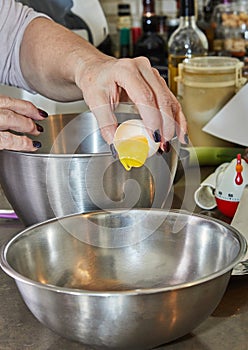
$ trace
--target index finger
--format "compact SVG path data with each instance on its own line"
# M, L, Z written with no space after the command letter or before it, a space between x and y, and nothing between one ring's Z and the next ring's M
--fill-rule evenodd
M155 130L159 130L162 137L162 143L165 143L177 134L181 142L185 143L184 139L184 135L186 132L186 121L180 107L179 103L168 87L164 80L156 69L152 68L148 59L143 57L138 57L133 60L135 63L133 74L129 74L130 78L127 83L124 76L119 74L118 84L124 88L124 86L129 97L135 104L146 126L152 134Z
M8 109L16 113L30 118L36 120L42 120L48 116L48 114L44 111L36 107L32 102L24 100L12 98L8 96L0 95L0 108Z
M139 57L129 61L125 60L119 62L122 66L117 77L117 84L124 89L132 102L136 105L141 117L143 120L145 125L149 130L154 131L158 129L162 131L162 118L156 98L156 95L149 80L154 80L154 74L151 67L148 59L144 57ZM129 79L126 79L128 75Z

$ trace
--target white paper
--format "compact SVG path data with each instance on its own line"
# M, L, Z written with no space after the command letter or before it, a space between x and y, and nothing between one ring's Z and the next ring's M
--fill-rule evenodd
M230 142L243 146L248 147L248 84L244 85L232 99L228 101L226 105L204 126L202 130L212 135Z

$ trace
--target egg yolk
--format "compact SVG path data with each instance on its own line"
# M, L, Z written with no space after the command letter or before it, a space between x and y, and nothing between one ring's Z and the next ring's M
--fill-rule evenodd
M119 156L119 159L121 163L127 171L130 171L132 167L141 167L145 162L147 158L149 150L149 146L147 138L143 136L137 136L124 140L120 140L116 146L117 151Z

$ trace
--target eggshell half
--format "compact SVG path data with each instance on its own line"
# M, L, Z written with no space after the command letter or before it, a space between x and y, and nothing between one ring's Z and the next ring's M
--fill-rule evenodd
M157 143L151 138L142 120L135 119L131 119L126 121L119 125L115 133L113 142L115 146L115 144L116 140L125 140L132 137L139 136L144 136L148 140L149 148L148 157L150 157L157 152L157 151L159 147L159 142Z

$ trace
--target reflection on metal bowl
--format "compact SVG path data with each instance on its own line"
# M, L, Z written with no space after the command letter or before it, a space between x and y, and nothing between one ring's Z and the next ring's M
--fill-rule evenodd
M190 153L187 149L183 148L181 148L179 152L178 164L174 180L174 183L177 183L185 174L190 164Z
M127 173L118 160L113 158L110 152L109 147L104 141L100 133L96 120L91 112L87 111L81 114L54 115L50 116L41 123L44 128L44 133L38 135L43 147L35 153L28 153L9 151L0 151L0 162L1 170L0 179L1 185L8 200L17 214L26 226L55 217L101 209L114 208L128 208L137 207L148 208L152 207L159 208L163 207L165 203L173 182L177 165L179 145L177 138L172 139L170 152L159 155L155 155L148 159L142 168L134 168ZM127 104L120 104L116 111L118 122L139 117L133 105Z
M62 336L101 349L150 349L178 338L190 332L209 316L218 305L226 289L233 268L242 258L245 252L246 244L244 237L231 226L207 217L175 211L168 212L161 209L133 209L104 211L72 215L59 219L54 219L33 226L16 235L2 246L0 263L4 271L14 279L25 302L35 317L45 325Z

